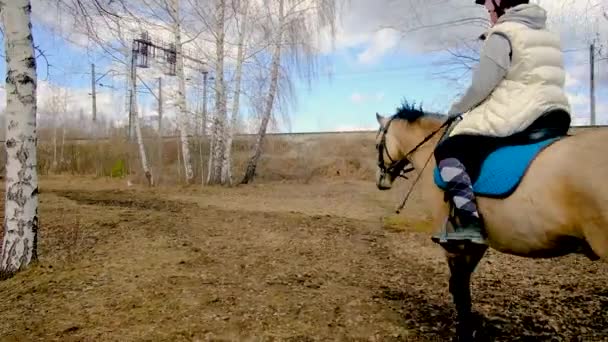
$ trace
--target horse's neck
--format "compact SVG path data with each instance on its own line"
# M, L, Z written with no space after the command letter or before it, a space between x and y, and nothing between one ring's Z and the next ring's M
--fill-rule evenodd
M433 202L427 204L435 205L439 203L434 202L439 200L443 203L440 199L443 198L443 192L434 184L434 170L437 165L434 155L434 151L437 144L443 133L443 131L437 133L434 137L424 144L418 151L414 153L411 159L413 166L419 174L421 173L419 182L416 186L425 194L431 195L430 197L424 196L423 197L427 198ZM441 122L437 123L433 122L426 122L423 128L421 127L422 134L416 134L422 137L416 138L421 141L430 134L435 131L441 126Z
M418 184L411 184L416 187L415 191L419 193L422 206L427 209L431 219L430 224L434 227L438 227L447 214L449 209L444 199L445 193L434 183L434 171L437 164L433 154L435 145L434 143L429 142L429 145L425 145L426 147L418 151L412 158L412 163L419 177Z
M422 186L425 193L429 191L438 190L434 185L433 172L436 166L436 162L434 156L434 150L441 137L444 133L444 129L438 132L436 131L441 128L443 121L434 117L436 115L427 115L411 126L397 126L404 130L398 135L402 139L400 142L402 151L409 151L412 147L417 145L435 132L435 135L420 147L410 158L414 168L418 173L422 172L419 186ZM411 128L411 132L406 130ZM410 146L407 148L403 147Z
M433 179L432 174L437 164L433 153L434 151L435 143L430 142L423 148L422 148L415 153L412 158L412 163L414 167L418 173L422 173L421 180L423 182L429 182L430 180L432 186Z

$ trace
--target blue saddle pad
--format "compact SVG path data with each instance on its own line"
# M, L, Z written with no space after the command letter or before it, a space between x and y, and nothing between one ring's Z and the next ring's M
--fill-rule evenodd
M529 166L538 154L544 149L560 138L552 138L535 143L523 145L507 146L499 148L491 153L482 164L480 175L473 185L474 192L478 195L488 197L503 198L507 197L514 192L527 170ZM435 168L434 173L435 184L445 191L447 185L441 177L438 168Z

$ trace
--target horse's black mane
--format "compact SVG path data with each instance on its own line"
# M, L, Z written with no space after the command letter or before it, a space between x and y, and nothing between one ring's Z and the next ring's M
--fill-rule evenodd
M425 115L421 103L417 109L415 103L410 103L404 98L401 104L396 110L395 117L401 119L411 122L413 122Z
M407 99L403 99L401 105L396 108L396 112L393 117L400 119L405 120L409 122L414 122L419 119L423 117L433 117L441 119L441 118L445 117L439 114L429 113L424 112L421 104L416 107L416 102L410 103Z

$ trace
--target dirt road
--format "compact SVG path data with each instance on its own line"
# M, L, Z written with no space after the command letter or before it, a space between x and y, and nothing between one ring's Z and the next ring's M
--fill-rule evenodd
M398 202L401 192L381 193L367 182L329 182L309 184L277 183L227 189L217 188L127 189L122 183L107 181L68 180L64 178L48 178L41 183L41 204L40 263L0 284L0 340L123 341L405 341L447 340L453 332L453 308L447 287L448 271L439 248L430 242L421 205L415 201L403 216L382 220ZM480 323L487 340L603 341L608 339L608 266L575 256L549 260L529 260L490 252L480 265L473 279L474 309L481 314Z

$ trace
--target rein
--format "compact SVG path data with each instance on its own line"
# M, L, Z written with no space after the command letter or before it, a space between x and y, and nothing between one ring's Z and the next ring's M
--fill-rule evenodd
M379 150L379 166L382 171L386 173L393 173L398 170L399 174L395 178L401 177L407 179L407 174L415 170L414 167L405 168L411 164L409 157L430 140L439 132L444 128L452 124L453 121L460 118L460 114L449 118L437 129L428 135L405 155L400 161L395 161L393 160L385 147L386 135L393 119L389 121L383 131L383 135L381 139L380 147L383 147L392 164L387 169L384 165L383 152ZM406 204L415 186L418 182L433 156L433 152L431 152L419 174L412 184L400 206L396 209L396 213L399 214ZM447 133L447 129L443 134L442 139Z

